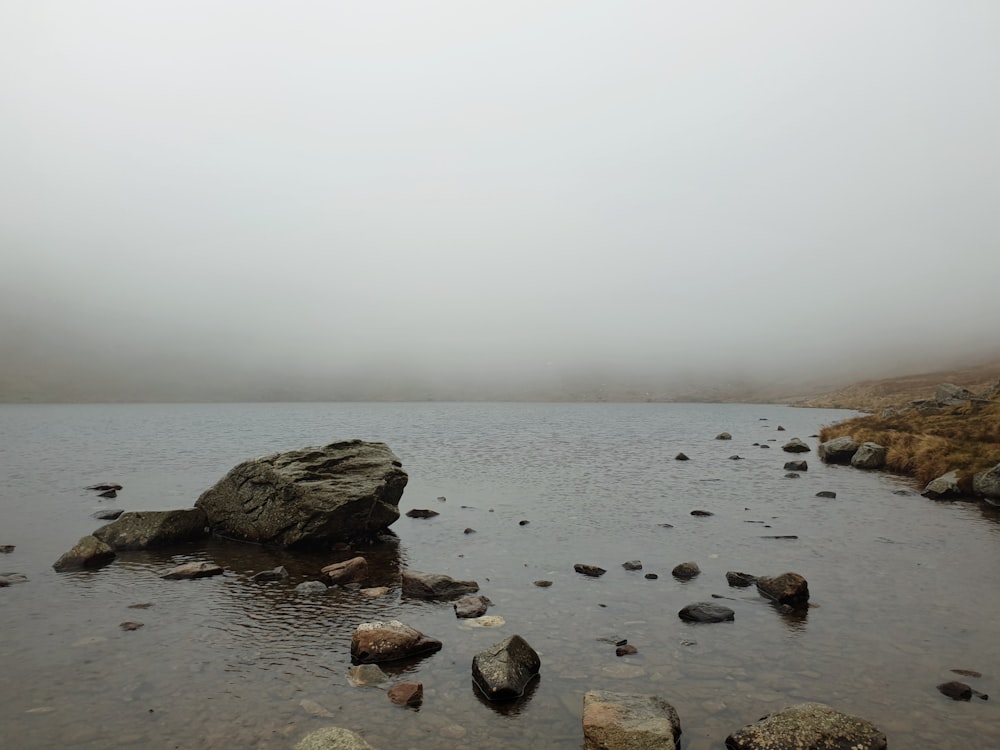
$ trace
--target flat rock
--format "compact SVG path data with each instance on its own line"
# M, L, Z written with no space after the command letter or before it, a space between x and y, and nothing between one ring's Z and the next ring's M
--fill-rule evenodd
M250 580L257 582L269 582L280 581L288 579L290 575L284 566L279 566L270 570L261 571L252 576Z
M361 583L367 581L369 573L367 560L362 556L356 556L350 559L325 566L320 570L321 574L330 584L341 585L352 583Z
M128 512L121 514L117 520L94 531L93 535L117 551L126 550L141 550L177 544L206 536L207 521L204 511L195 508L165 511L146 511Z
M713 623L731 621L735 619L734 611L728 607L708 602L700 602L687 605L678 612L678 617L683 620L688 622L703 623Z
M16 546L14 545L0 545L0 553L7 554L11 553L15 550Z
M144 627L144 623L132 621L127 621L125 622L121 622L119 626L122 630L127 631L134 631Z
M230 538L285 547L318 545L361 538L372 538L399 518L398 504L408 478L398 459L385 444L354 440L274 454L246 461L236 466L198 499L195 505L204 511L213 533Z
M512 700L522 696L528 684L539 674L540 660L537 653L520 635L513 635L475 655L472 665L473 681L487 699L494 701Z
M359 588L359 593L370 598L379 598L387 595L390 591L389 587L382 586L380 587Z
M100 567L114 560L116 556L115 552L109 545L92 535L81 538L73 548L61 556L53 565L54 570L61 572L71 570Z
M588 691L584 697L583 718L584 750L671 750L679 743L681 732L679 716L672 705L659 696L601 691Z
M576 572L589 577L599 577L605 574L606 570L595 565L583 564L579 563L574 565L574 569Z
M161 576L162 578L175 580L184 579L194 579L213 576L222 574L224 570L221 566L207 562L191 562L176 567Z
M388 674L376 664L362 664L353 666L348 669L348 679L351 684L355 686L377 686L386 682L390 679Z
M732 734L726 740L727 750L834 750L885 750L887 746L886 736L869 721L839 712L823 704L815 703L805 703L789 707L765 717L759 721Z
M491 601L487 597L480 595L478 596L470 596L464 597L455 602L453 606L457 618L466 619L479 617L485 614Z
M942 694L957 701L970 701L973 692L971 686L958 681L950 681L938 685L937 688Z
M401 573L402 592L404 596L425 599L450 599L477 592L479 588L478 582L456 580L447 575L423 573L405 568Z
M697 509L691 511L690 514L691 516L700 517L709 517L714 516L714 513L704 510Z
M435 652L441 649L442 643L397 620L362 623L355 629L351 644L351 658L356 663L377 663L394 661L418 655Z

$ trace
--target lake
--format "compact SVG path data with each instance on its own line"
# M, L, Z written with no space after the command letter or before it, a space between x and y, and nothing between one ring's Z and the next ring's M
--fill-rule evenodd
M937 692L936 684L957 678L992 696L999 685L1000 511L976 503L932 503L903 478L820 464L814 452L792 455L780 449L793 436L815 448L818 429L853 413L772 405L381 403L366 404L0 405L0 542L17 548L0 556L0 572L22 572L29 582L0 589L0 701L5 748L290 748L307 732L333 723L360 732L375 748L581 748L583 694L593 689L659 694L679 710L683 750L722 750L726 735L787 704L815 700L875 722L894 748L934 747L939 750L1000 747L996 701L955 702ZM150 510L188 507L235 464L251 456L354 438L385 441L410 475L399 509L432 508L441 514L428 520L402 517L392 526L399 543L320 554L297 554L213 540L154 552L121 553L113 564L95 571L56 574L50 565L99 524L90 515L100 509ZM418 711L394 706L381 688L353 686L348 679L350 635L361 621L398 619L443 642L440 653L385 668L393 678L422 681L425 699ZM541 656L541 676L515 704L489 704L471 685L471 660L478 651L516 632ZM478 581L504 626L476 629L455 617L451 604L401 599L397 572L404 567ZM729 588L724 574L731 569L764 576L794 571L808 579L813 605L803 617L785 616L751 589ZM390 595L373 600L347 588L309 597L293 590L323 566L358 554L369 557L373 585L390 585ZM677 619L679 608L715 596L735 611L735 622L695 626ZM163 581L158 574L176 562L217 561L226 575L194 581ZM287 582L255 583L249 577L280 564L292 574ZM702 574L688 582L673 579L671 569L686 560L698 563ZM102 500L84 487L101 482L121 483L119 498ZM786 478L785 461L805 458L810 467L797 478ZM600 579L574 573L575 562L607 568ZM617 658L613 642L625 638L639 653ZM959 677L951 669L978 669L981 678ZM624 570L628 560L642 560L642 571ZM124 621L143 622L138 631L121 630Z

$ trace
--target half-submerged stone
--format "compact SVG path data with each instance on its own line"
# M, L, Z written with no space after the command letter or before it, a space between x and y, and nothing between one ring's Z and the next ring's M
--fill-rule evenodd
M713 623L731 621L735 618L733 610L724 606L708 602L701 602L687 605L681 609L678 613L679 618L687 622L704 623Z
M858 449L858 445L850 436L842 436L819 444L817 451L819 458L826 463L845 464L849 464L854 455Z
M768 716L730 735L726 740L726 750L801 750L807 748L849 748L853 750L885 750L887 746L886 736L872 723L864 719L839 712L826 705L818 703L804 703L789 707Z
M782 446L783 451L793 453L807 452L811 450L807 443L796 437L791 439L791 440Z
M661 697L654 695L631 694L603 691L588 691L584 697L583 718L584 750L651 750L655 748L674 748L679 741L681 730L679 717L674 707Z
M758 592L762 595L780 604L796 608L803 608L807 606L810 596L807 580L795 572L789 572L778 576L770 577L758 577L755 582Z
M163 511L140 511L123 513L116 520L97 529L93 535L116 550L141 550L172 545L206 536L207 520L204 511L195 508Z
M62 555L53 565L54 570L61 572L80 569L100 567L114 560L117 555L109 545L93 536L89 535L81 538L73 548Z
M431 574L405 569L401 573L401 586L403 595L415 598L428 599L450 599L477 592L480 588L476 581L461 581L442 574Z
M361 556L357 556L348 560L325 566L321 569L321 573L331 584L338 585L365 582L368 578L368 567L367 560Z
M574 565L574 569L576 572L589 577L599 577L605 574L606 570L598 566L579 563Z
M473 681L487 699L494 701L512 700L522 696L527 686L538 673L540 668L540 658L533 648L519 635L513 635L477 654L473 659L472 668Z
M427 653L434 653L442 648L441 641L427 637L419 631L396 620L363 623L356 628L352 638L351 649L352 660L356 663L378 663L398 660Z
M286 547L311 545L373 537L399 518L398 505L408 478L395 454L384 444L354 440L274 454L246 461L238 465L198 499L195 506L205 511L212 532L225 537Z
M221 566L207 562L191 562L176 567L161 576L163 579L194 579L213 576L222 574L224 570Z

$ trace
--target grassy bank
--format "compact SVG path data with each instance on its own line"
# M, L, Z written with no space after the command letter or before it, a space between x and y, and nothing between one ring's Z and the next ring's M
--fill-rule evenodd
M961 479L971 487L971 478L974 473L990 469L1000 463L1000 401L995 397L990 403L970 403L944 409L938 414L927 414L910 407L888 416L869 415L855 418L823 428L818 435L821 441L849 435L858 443L870 441L887 447L887 470L915 478L923 484L951 470L958 470Z

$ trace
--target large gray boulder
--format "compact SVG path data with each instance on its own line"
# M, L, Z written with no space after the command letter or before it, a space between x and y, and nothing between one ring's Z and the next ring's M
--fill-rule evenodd
M116 550L141 550L172 545L206 536L207 519L204 512L196 508L166 511L141 511L124 513L116 520L97 529L93 535Z
M1000 500L1000 463L997 466L987 471L976 473L973 478L973 490L974 494L992 501Z
M206 513L211 532L224 537L285 547L303 546L373 537L399 518L398 504L408 479L398 459L385 444L353 440L269 455L245 461L231 469L228 474L200 497L195 505Z
M826 463L849 464L856 451L858 450L858 445L851 437L843 436L819 444L817 451L819 458Z
M965 494L960 486L960 482L957 471L952 471L936 478L927 484L921 494L925 497L936 500L942 500L961 497Z
M497 701L514 699L522 696L527 686L540 671L540 659L537 653L520 635L513 635L475 655L472 666L472 674L474 683L489 700Z
M588 691L584 697L583 718L584 750L650 750L675 747L679 741L681 730L679 717L675 708L661 697L654 695L630 694L605 691Z
M803 703L786 708L768 716L730 735L726 740L726 750L796 750L828 748L832 750L885 750L887 746L886 736L872 723L864 719L839 712L826 705L818 703Z
M864 442L858 448L850 460L851 465L856 468L877 470L882 469L885 465L887 453L887 448L874 442Z
M61 572L65 571L99 567L114 560L117 555L109 545L93 536L89 535L82 538L73 548L62 555L53 565L54 570Z

